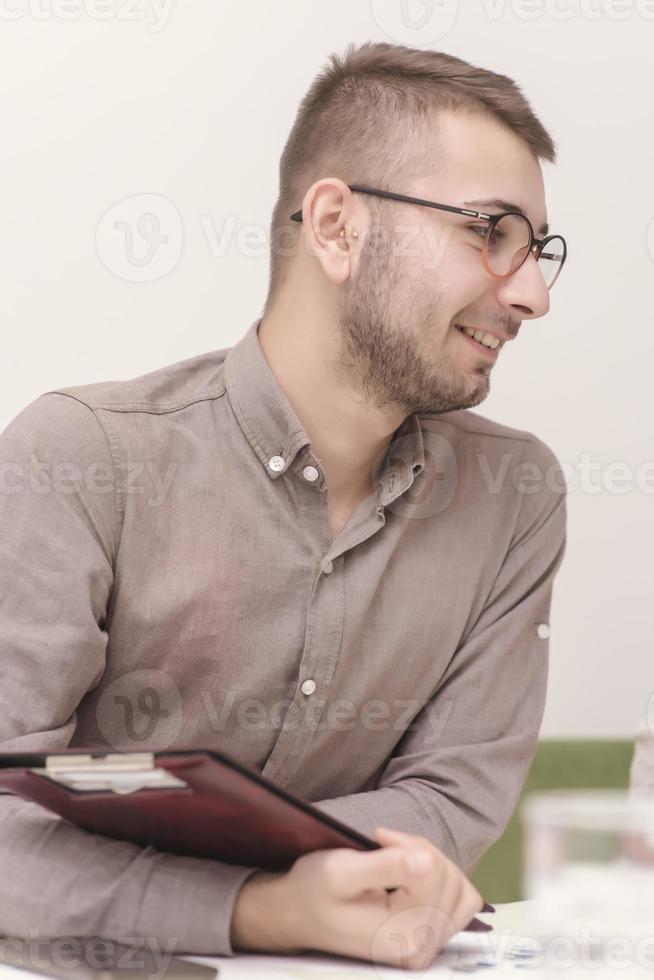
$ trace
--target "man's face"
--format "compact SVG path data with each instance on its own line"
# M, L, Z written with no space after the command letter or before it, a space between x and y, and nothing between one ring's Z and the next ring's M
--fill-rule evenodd
M485 271L481 253L484 222L439 210L383 200L378 207L381 224L372 224L366 237L357 272L345 285L340 319L344 360L358 376L363 389L376 405L399 405L405 413L437 413L476 406L489 394L491 370L505 343L516 336L522 320L543 316L549 310L549 293L533 254L508 279L498 280ZM420 175L393 191L437 202L466 207L472 202L500 199L522 207L536 232L547 218L541 169L525 142L495 121L474 113L439 113L437 165L431 174ZM497 349L489 349L459 330L461 326L495 334L501 340ZM507 209L477 202L474 208L492 214Z

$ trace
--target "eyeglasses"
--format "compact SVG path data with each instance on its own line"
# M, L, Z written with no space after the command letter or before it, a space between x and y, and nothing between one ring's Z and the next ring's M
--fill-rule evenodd
M534 254L542 273L547 288L551 289L559 275L567 256L567 247L564 238L559 235L551 235L541 239L536 238L532 225L526 215L513 211L491 214L357 185L348 185L351 191L433 208L470 217L486 223L482 226L467 226L471 234L476 234L483 243L481 251L483 264L487 272L495 278L504 279L516 272L526 260L530 253ZM298 210L290 216L292 221L302 222L302 211Z

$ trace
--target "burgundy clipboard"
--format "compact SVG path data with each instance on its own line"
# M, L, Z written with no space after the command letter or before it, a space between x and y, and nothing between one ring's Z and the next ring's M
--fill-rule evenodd
M88 831L177 854L208 858L270 870L286 870L300 855L323 848L347 847L362 850L375 850L382 846L295 796L224 753L201 749L153 752L98 752L91 749L71 749L58 752L0 754L0 788L36 803Z

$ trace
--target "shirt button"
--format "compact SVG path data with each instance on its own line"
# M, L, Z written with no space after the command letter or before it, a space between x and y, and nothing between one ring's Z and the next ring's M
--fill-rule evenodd
M268 460L268 465L271 470L275 472L279 472L284 469L285 462L282 456L275 455Z
M310 695L314 693L316 689L316 684L314 680L310 679L302 682L301 689L302 693L306 695Z
M307 481L312 482L318 479L319 475L320 475L318 470L315 466L309 465L303 468L303 476Z
M550 629L549 624L545 623L539 623L536 628L536 632L538 637L542 639L547 639L550 635Z
M331 560L327 560L327 561L323 563L322 569L325 574L330 574L333 570L333 564Z

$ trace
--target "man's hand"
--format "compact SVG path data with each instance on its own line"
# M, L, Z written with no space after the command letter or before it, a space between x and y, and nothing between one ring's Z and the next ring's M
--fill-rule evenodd
M232 947L236 949L275 952L296 955L305 950L322 951L410 969L423 969L429 966L451 936L465 927L484 904L481 897L462 872L425 838L379 827L374 835L382 849L366 852L345 848L315 851L298 858L287 873L257 873L245 882L237 898L232 919ZM398 888L389 895L385 888Z

